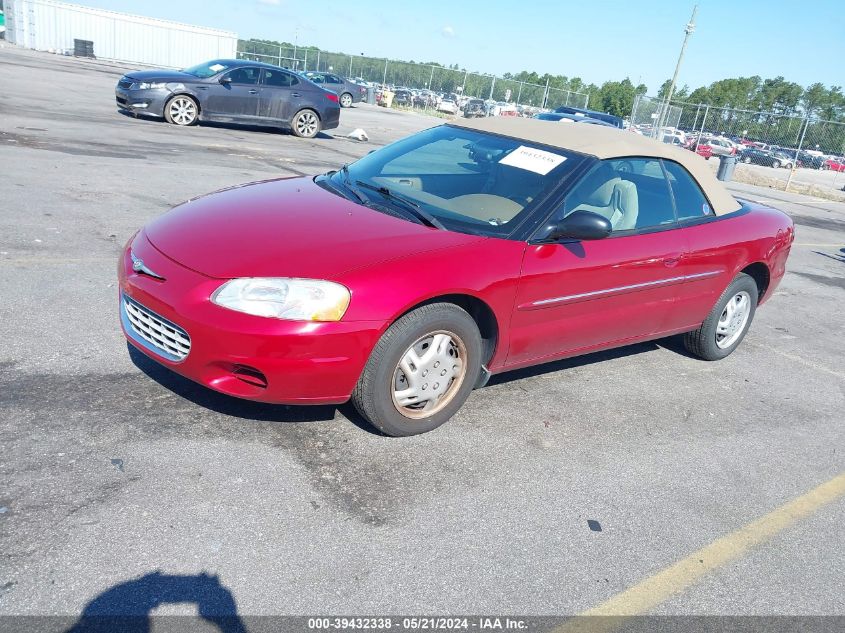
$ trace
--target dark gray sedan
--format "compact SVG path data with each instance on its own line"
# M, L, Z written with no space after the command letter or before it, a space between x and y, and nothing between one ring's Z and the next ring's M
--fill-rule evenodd
M262 63L239 60L214 60L181 71L163 70L137 71L129 73L120 79L115 90L118 109L137 114L149 114L164 117L169 123L185 126L202 121L232 122L289 129L298 137L312 138L322 130L336 128L339 123L339 97L305 78L280 67Z
M367 91L366 87L331 73L324 73L312 71L305 71L300 74L311 81L338 95L340 105L345 108L351 107L353 103L364 101L366 97Z

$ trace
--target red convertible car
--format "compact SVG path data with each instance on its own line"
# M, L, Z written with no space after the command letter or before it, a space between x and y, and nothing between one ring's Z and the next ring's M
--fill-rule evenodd
M446 422L491 374L683 332L690 352L708 361L726 357L742 342L758 306L771 296L783 276L794 233L792 221L780 211L732 197L698 155L639 136L597 126L568 126L520 117L454 121L405 138L326 175L255 182L191 200L152 221L130 240L119 265L119 306L123 330L130 344L175 372L225 394L270 403L342 403L351 399L361 414L388 435L407 436L431 430Z

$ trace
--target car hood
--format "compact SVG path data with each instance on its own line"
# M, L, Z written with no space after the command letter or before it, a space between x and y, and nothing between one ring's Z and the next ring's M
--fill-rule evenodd
M180 71L166 70L150 70L146 71L134 71L125 75L128 78L137 81L166 81L170 82L175 81L198 81L197 77Z
M459 246L486 238L436 229L384 214L343 198L320 187L309 176L253 183L224 190L189 201L154 220L144 228L146 236L157 249L173 260L204 275L216 278L275 276L333 279L350 270L398 259L422 252Z

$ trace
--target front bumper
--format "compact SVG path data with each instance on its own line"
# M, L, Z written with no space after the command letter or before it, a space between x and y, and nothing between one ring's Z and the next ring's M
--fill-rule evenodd
M164 280L134 271L129 247L124 251L119 264L120 305L122 329L129 343L148 356L179 374L212 389L229 395L268 403L291 404L338 404L348 400L374 345L387 325L383 322L361 321L328 323L287 321L252 316L217 306L208 298L225 280L209 278L175 263L156 249L141 233L131 243L132 252ZM158 350L133 329L126 316L125 298L143 307L160 319L185 331L190 339L190 351L180 361Z
M115 98L118 109L125 110L135 113L148 114L162 117L164 112L164 106L167 100L172 93L165 88L141 90L135 89L123 89L118 86L115 90Z

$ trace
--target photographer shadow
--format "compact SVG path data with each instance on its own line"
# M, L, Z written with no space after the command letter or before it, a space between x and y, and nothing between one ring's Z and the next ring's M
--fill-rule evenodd
M152 611L165 604L196 604L199 618L213 625L221 633L248 633L237 611L236 602L232 593L220 583L219 578L205 573L197 575L171 575L156 571L126 582L115 585L97 596L88 603L77 621L66 633L149 633L153 630ZM196 620L190 616L166 616L174 626L173 631L191 631L188 620ZM154 630L163 631L158 621ZM165 626L164 630L172 630Z

